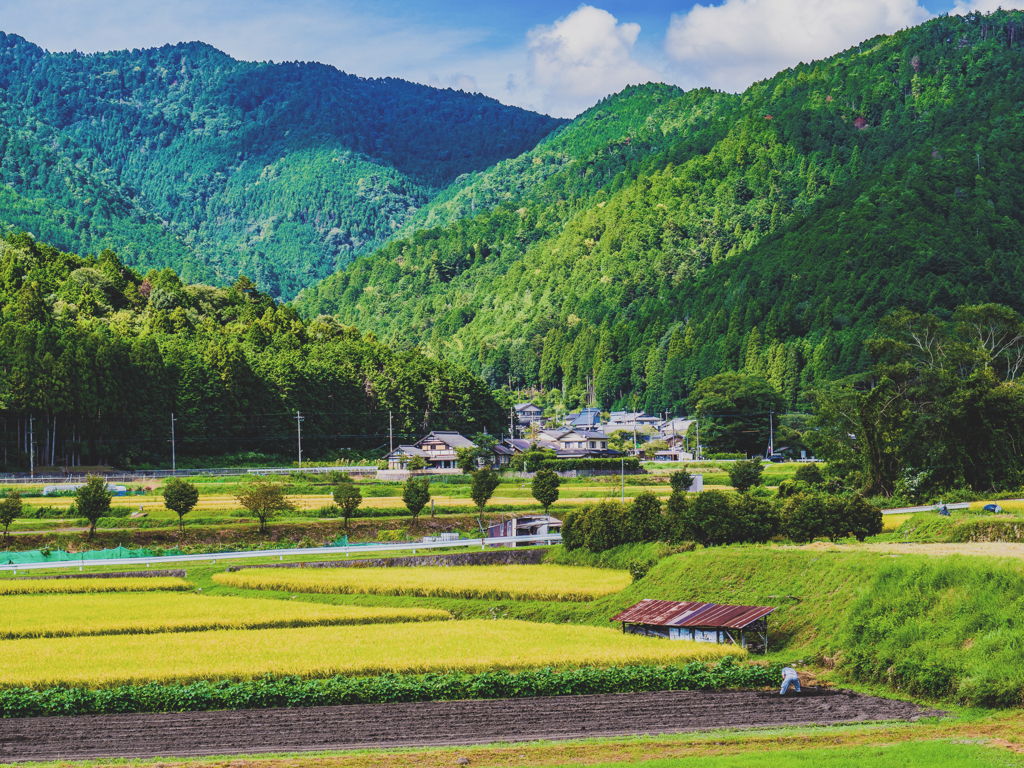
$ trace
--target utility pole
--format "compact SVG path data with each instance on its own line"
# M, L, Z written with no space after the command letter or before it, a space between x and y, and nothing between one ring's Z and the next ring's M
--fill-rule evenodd
M30 476L34 477L34 434L33 430L34 420L34 415L30 414L29 423L29 444L30 466Z
M699 429L699 420L695 420L695 427L696 431L695 438L696 443L695 450L695 456L697 460L700 460L700 452Z
M175 427L174 425L176 420L172 411L171 416L171 431L172 453L172 472L176 472L176 462L175 439Z
M515 438L514 421L514 407L510 407L510 435L513 440Z
M621 501L624 505L624 457L621 457L621 476L620 474L621 480Z
M298 466L301 470L302 464L301 434L301 422L305 419L301 415L300 411L296 412L298 443Z
M392 417L392 413L393 412L389 411L389 453L393 452L393 438Z
M773 427L773 413L770 409L769 416L770 435L769 448L769 459L774 452Z

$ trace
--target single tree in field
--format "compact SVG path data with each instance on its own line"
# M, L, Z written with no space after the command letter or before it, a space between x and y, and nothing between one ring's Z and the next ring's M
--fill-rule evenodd
M499 475L488 467L484 467L472 473L470 495L477 507L478 519L478 524L483 528L482 514L487 503L500 483Z
M0 501L0 522L4 527L3 540L8 539L8 530L11 523L21 515L22 507L22 502L20 492L16 490L11 490L7 497Z
M695 478L685 467L672 473L668 476L673 493L686 493L691 488Z
M762 475L764 468L759 457L753 458L755 459L735 461L727 471L729 475L731 483L736 490L743 493L756 486L760 486L763 481Z
M488 467L484 467L472 473L472 477L470 494L479 511L482 512L487 502L500 484L500 479L497 473L496 473Z
M273 516L281 512L294 511L295 507L284 495L281 485L267 480L258 476L249 482L236 497L239 503L253 515L260 522L260 532L264 532L268 521Z
M89 476L86 483L77 489L75 496L75 504L78 516L86 518L91 525L87 535L87 540L91 540L98 520L109 512L113 495L108 489L103 477Z
M349 529L349 521L361 503L362 499L362 495L352 482L341 482L334 488L333 495L333 500L341 509L346 531Z
M179 530L183 534L183 517L190 512L198 504L199 492L195 485L175 477L171 477L164 485L162 493L166 508L175 512L179 517Z
M548 514L549 507L559 499L559 489L561 478L553 471L549 469L541 469L535 474L531 489L532 494L536 501L542 505L544 509L544 513Z
M424 507L430 500L429 477L409 477L404 484L402 498L404 503L411 515L415 524L417 517Z

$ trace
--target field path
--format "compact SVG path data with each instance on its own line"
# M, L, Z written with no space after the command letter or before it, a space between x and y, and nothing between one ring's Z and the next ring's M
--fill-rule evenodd
M845 691L808 692L783 698L768 692L698 692L687 691L480 701L407 703L162 714L116 715L15 719L0 719L0 762L134 758L430 746L685 732L706 730L913 719L937 712L924 710L910 703L860 695Z

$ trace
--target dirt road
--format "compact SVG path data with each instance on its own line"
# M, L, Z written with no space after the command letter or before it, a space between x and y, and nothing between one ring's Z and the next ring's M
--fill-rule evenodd
M699 731L717 729L890 720L912 720L929 713L912 704L837 691L780 698L777 694L756 692L671 692L505 700L414 703L188 713L38 718L0 720L0 763L33 760L157 757L428 746Z

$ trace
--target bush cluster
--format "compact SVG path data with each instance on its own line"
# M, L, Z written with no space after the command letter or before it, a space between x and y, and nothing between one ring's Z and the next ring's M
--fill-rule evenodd
M562 531L562 541L567 549L586 548L593 552L602 552L624 544L657 541L663 538L664 526L660 500L653 493L643 492L628 504L606 500L567 513L563 518Z
M811 541L816 538L829 538L833 541L853 535L861 542L868 536L882 533L883 521L881 509L869 503L861 495L837 496L813 492L799 492L778 504L783 534L792 541L799 543Z
M105 689L53 688L40 691L28 688L0 690L0 718L123 713L196 711L475 699L493 699L671 690L711 690L729 688L753 688L776 684L782 665L740 665L730 656L715 664L692 662L682 666L651 667L587 668L559 671L550 668L513 673L501 671L472 674L382 675L378 677L354 678L339 676L324 679L272 678L243 682L198 682L186 685L144 684Z
M881 532L883 526L881 510L858 495L841 496L827 493L818 482L823 480L820 471L812 465L788 488L793 492L779 495L774 501L757 488L760 471L759 461L738 463L745 491L737 494L714 490L693 494L687 493L693 478L684 468L669 477L673 490L663 514L660 501L651 493L642 493L628 504L605 500L568 513L563 520L562 537L566 550L585 548L593 552L603 552L624 544L658 541L673 543L695 542L707 547L740 543L762 543L780 535L798 543L820 538L839 539L854 535L859 540Z

